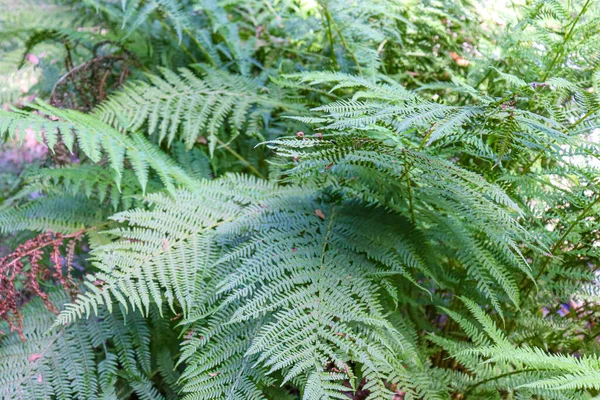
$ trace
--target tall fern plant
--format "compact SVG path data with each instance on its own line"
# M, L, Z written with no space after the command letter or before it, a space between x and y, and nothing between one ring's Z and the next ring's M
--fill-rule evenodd
M12 80L0 98L7 103L0 115L0 138L14 146L35 139L49 148L48 155L16 174L1 174L0 237L7 247L0 259L0 396L7 399L363 399L585 399L600 395L599 211L598 137L600 117L599 5L596 0L515 4L490 20L485 3L369 1L109 1L57 2L32 0L18 4L1 0L7 11L0 19L0 76ZM40 19L42 9L56 17Z

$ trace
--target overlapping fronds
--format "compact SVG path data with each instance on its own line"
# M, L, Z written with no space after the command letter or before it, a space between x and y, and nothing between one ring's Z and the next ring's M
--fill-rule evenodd
M516 347L509 342L504 334L478 305L467 299L462 299L475 320L470 322L467 317L462 316L450 310L446 310L478 347L438 337L430 337L431 340L439 344L468 369L477 373L477 381L462 378L455 380L454 384L458 387L462 385L469 387L468 392L491 393L500 390L515 391L522 395L535 395L551 399L572 398L586 398L579 390L586 389L598 389L598 373L600 366L597 356L576 357L569 355L551 354L541 348L526 346Z
M129 391L144 399L163 399L162 395L153 387L150 374L150 333L145 321L139 314L130 314L126 316L119 311L110 314L104 313L95 318L82 321L60 329L51 329L55 316L44 308L40 299L35 299L25 307L24 341L15 333L1 337L0 356L2 360L0 367L0 396L4 399L28 398L45 399L53 398L60 399L89 399L102 397L117 398L115 390L117 380L124 380L130 387ZM59 307L69 300L65 293L54 293L50 300ZM109 342L113 344L109 349L105 344ZM100 357L102 361L98 362L96 357Z
M463 263L482 291L493 303L496 308L500 309L498 294L492 286L499 284L515 305L519 305L519 294L516 281L506 264L529 275L529 267L522 258L519 246L524 243L535 246L535 242L517 222L520 209L501 188L491 185L480 176L462 169L451 163L432 158L422 153L394 145L378 138L358 134L352 137L334 135L321 138L281 139L270 143L280 155L302 160L289 171L292 179L333 180L342 183L347 194L394 209L418 219L425 226L436 226L437 232L433 240L440 241L458 251L458 259ZM462 220L455 215L464 215L467 220ZM485 239L478 236L484 234Z
M282 370L286 380L300 380L306 384L306 398L312 398L309 392L336 398L343 380L354 376L350 362L358 362L369 380L367 387L379 399L389 395L388 379L431 398L436 398L414 344L388 319L379 298L381 280L399 276L416 285L419 276L431 276L427 258L409 235L399 242L402 225L391 222L385 228L377 222L382 213L354 203L332 206L319 201L314 188L289 188L284 191L256 180L229 177L205 183L194 193L179 192L174 203L168 196L156 195L147 197L152 210L135 210L121 213L115 218L129 223L129 228L110 231L124 239L96 250L93 260L101 271L90 278L86 292L62 312L57 321L65 323L84 315L94 315L99 305L110 305L112 297L124 305L147 311L152 301L159 304L165 300L174 312L182 312L190 323L183 350L187 368L183 376L190 398L206 399L251 392L260 399L260 389L273 381L267 374ZM229 188L242 184L245 190L233 195ZM396 296L389 281L385 286ZM408 225L408 221L398 220L399 224ZM252 367L258 362L264 369Z
M141 188L132 170L123 170L119 187L115 183L115 171L107 169L99 165L89 165L78 165L74 167L51 168L41 169L31 173L27 173L22 177L24 181L22 189L4 201L4 207L12 206L19 201L31 196L56 195L68 193L72 195L84 194L88 198L97 198L100 205L108 200L115 211L120 207L127 209L136 201L135 197ZM151 180L146 190L151 191L157 191L161 186Z
M15 80L0 89L0 102L10 102L0 113L0 139L50 149L24 170L17 151L0 164L0 249L6 273L12 296L6 315L23 315L24 343L12 333L0 333L0 398L148 399L380 400L460 399L588 399L600 395L600 283L600 170L598 166L600 117L600 37L598 0L535 1L503 7L482 2L369 0L126 0L28 0L12 4L0 18L0 76ZM32 295L52 294L60 313L55 318ZM64 279L63 269L69 271L70 300L55 290ZM51 251L41 251L42 239L51 239ZM58 238L70 237L63 256Z
M165 187L173 192L177 185L194 187L194 180L187 175L176 163L140 134L125 135L92 116L70 110L60 110L40 102L35 106L37 111L45 114L45 116L38 113L19 111L0 111L0 133L15 140L23 140L27 130L32 130L37 140L52 149L59 140L72 152L75 140L83 152L92 162L100 162L105 154L111 167L115 172L115 180L118 186L121 180L125 159L130 163L144 191L149 178L150 169L156 173Z
M407 392L430 398L439 397L409 335L391 321L380 298L382 287L394 291L385 280L401 277L417 286L417 277L430 275L427 259L409 232L401 229L409 224L406 220L394 220L389 214L387 224L381 224L383 213L359 203L329 204L308 191L306 195L265 201L259 205L245 218L220 228L218 232L237 244L240 232L248 238L217 261L217 271L225 267L230 271L217 286L219 297L223 296L223 305L217 306L217 315L229 323L257 326L244 356L254 358L271 373L281 371L284 382L297 380L303 382L304 398L340 398L342 380L352 379L358 372L352 364L357 364L368 382L365 386L373 398L389 398L391 383L401 384ZM219 339L213 343L209 342L199 350L201 355L222 343Z
M517 93L498 99L483 94L470 87L469 92L477 100L476 104L461 106L451 106L425 99L388 78L369 79L338 73L311 72L289 77L311 85L327 85L334 91L351 88L353 92L351 98L344 98L316 108L323 115L316 118L298 118L303 121L316 124L318 129L345 131L349 129L364 130L376 130L391 136L400 135L419 142L421 147L438 142L444 145L469 140L468 136L479 136L480 156L485 154L485 149L492 141L499 162L512 151L548 150L552 152L560 151L560 145L577 145L566 135L567 129L560 121L517 107ZM467 88L456 85L453 89L462 90ZM523 84L530 91L532 86Z

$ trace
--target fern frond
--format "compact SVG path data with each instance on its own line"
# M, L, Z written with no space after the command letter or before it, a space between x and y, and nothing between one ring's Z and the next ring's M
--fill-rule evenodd
M217 180L203 183L193 192L179 191L175 193L175 203L171 197L160 194L149 195L146 202L152 207L152 211L137 209L118 214L112 218L119 222L128 222L130 227L110 230L109 234L123 238L96 251L93 261L100 271L86 283L87 292L83 293L74 305L70 305L58 318L58 323L65 324L73 321L77 318L98 311L98 305L110 306L112 296L125 306L148 312L151 301L160 305L165 297L169 306L174 309L176 304L187 316L201 288L199 283L189 277L195 276L199 265L203 265L211 260L210 250L213 245L212 230L242 214L244 206L251 202L256 202L275 191L272 184L238 176L231 176ZM100 288L90 283L97 280L104 282ZM246 192L238 191L242 184Z
M132 170L123 169L119 188L115 183L116 179L115 172L98 165L78 165L69 167L40 169L25 176L23 186L16 194L5 200L3 204L4 208L32 196L55 196L67 194L74 196L82 194L89 198L94 198L98 200L100 206L106 201L110 203L115 212L119 207L123 209L131 208L136 202L136 197L141 187ZM150 192L158 191L162 186L151 179L148 183L146 190Z
M262 137L260 125L263 119L280 109L297 108L292 104L285 101L285 93L273 85L264 86L260 81L228 73L207 67L202 67L198 76L188 69L181 69L178 74L166 69L161 70L162 76L148 75L149 83L141 82L130 83L125 89L102 104L96 114L100 119L112 125L137 132L145 123L149 134L158 133L158 143L166 141L169 146L179 135L188 149L194 146L200 135L207 135L211 156L217 145L222 127L226 123L234 135L244 132L248 135Z
M487 183L480 176L424 154L382 143L372 137L359 135L351 138L336 135L333 140L295 139L280 139L269 143L282 156L303 160L289 171L292 180L319 180L323 174L343 184L348 194L405 213L419 213L421 220L436 226L445 236L436 238L457 249L459 257L498 310L500 306L492 281L498 282L515 304L519 303L518 289L514 278L504 265L508 264L530 276L530 270L522 258L519 244L524 242L537 246L514 218L521 213L520 208L501 188ZM466 214L473 216L469 221L470 228L465 229L464 222L447 216ZM477 234L470 230L475 226L478 232L485 233L486 240L476 239Z
M98 202L81 195L56 195L58 196L41 197L22 206L0 209L0 233L9 233L26 230L37 231L51 231L63 233L72 233L87 227L95 226L105 220L110 214L98 207Z
M22 140L27 130L33 130L37 140L52 149L60 138L71 152L76 138L83 152L94 162L99 162L102 158L102 150L106 154L110 166L115 172L115 180L118 186L121 180L125 158L130 162L143 189L146 189L150 168L156 172L164 186L171 191L175 190L175 185L194 186L194 180L190 177L167 156L140 135L136 134L128 136L123 134L106 124L89 115L70 110L60 110L38 101L34 109L48 115L50 119L44 117L39 114L16 110L11 112L0 111L0 133L16 140Z
M26 340L22 341L16 333L5 335L0 338L0 356L2 360L0 367L0 395L3 399L24 398L89 399L96 398L100 395L110 395L112 387L102 385L103 382L110 382L114 384L120 375L131 385L138 396L147 399L163 399L162 395L152 386L148 370L144 368L144 364L148 364L148 341L140 338L139 333L145 336L149 335L145 321L138 316L129 315L125 326L124 315L119 312L111 314L103 313L98 318L78 322L72 325L58 329L50 329L55 316L46 310L40 298L36 298L24 307L24 333ZM69 300L64 293L54 292L50 300L59 307ZM125 370L117 371L116 362L123 366ZM115 347L106 347L109 340ZM103 360L96 364L97 356Z

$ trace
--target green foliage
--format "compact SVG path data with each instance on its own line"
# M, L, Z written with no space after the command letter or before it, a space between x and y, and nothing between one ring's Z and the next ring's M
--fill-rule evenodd
M0 78L11 79L0 100L9 104L0 113L1 140L26 146L34 138L48 148L48 154L24 170L0 175L0 238L13 248L41 231L83 232L85 240L77 256L85 261L75 275L78 289L71 300L56 289L49 289L60 312L53 317L38 298L23 298L23 342L16 331L0 333L0 384L3 398L333 399L588 399L600 394L599 270L600 266L599 109L599 5L597 1L534 1L493 10L483 2L429 1L263 0L45 1L11 5L0 19ZM71 261L33 251L20 256L25 263L71 266ZM34 8L44 6L54 18L41 18ZM50 287L60 284L40 273L39 281Z
M263 120L268 120L277 108L292 108L285 103L280 89L273 85L264 86L258 81L205 67L202 80L189 70L183 68L178 76L169 70L161 70L163 77L149 75L149 84L142 82L131 84L118 94L99 106L98 117L112 125L121 126L128 130L137 131L146 123L148 135L157 134L159 143L166 141L171 146L181 126L181 138L188 149L193 147L200 135L207 136L209 149L212 155L219 139L219 132L225 124L233 138L243 132L250 136L262 137L259 126Z
M40 102L34 110L46 113L47 118L34 113L27 113L20 111L8 112L0 111L0 133L16 140L22 140L27 130L32 130L35 134L38 141L46 143L51 150L59 140L72 152L75 139L84 154L93 162L99 162L102 158L102 150L106 153L108 163L115 172L115 183L120 185L125 159L130 163L141 185L142 191L146 189L150 169L156 172L167 189L174 190L175 183L184 185L193 186L193 180L168 157L157 148L140 135L135 135L126 136L96 119L84 114L70 110L60 110Z
M151 342L153 336L168 335L168 331L153 328L139 313L124 314L118 310L112 313L104 313L95 318L81 321L64 328L50 329L55 316L46 310L39 299L35 299L24 308L25 315L24 341L15 333L2 338L0 353L3 361L0 368L1 384L0 395L4 398L48 399L53 398L107 398L124 397L133 393L143 399L161 399L165 398L151 384L152 367ZM50 298L57 306L70 300L65 294L56 292Z

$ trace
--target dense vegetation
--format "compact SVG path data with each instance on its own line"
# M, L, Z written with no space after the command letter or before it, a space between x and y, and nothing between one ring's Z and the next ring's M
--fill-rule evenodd
M16 152L0 173L0 399L585 399L600 395L600 218L600 94L600 4L597 0L529 1L500 6L445 0L0 0L0 133L5 153ZM18 153L39 146L21 163Z

